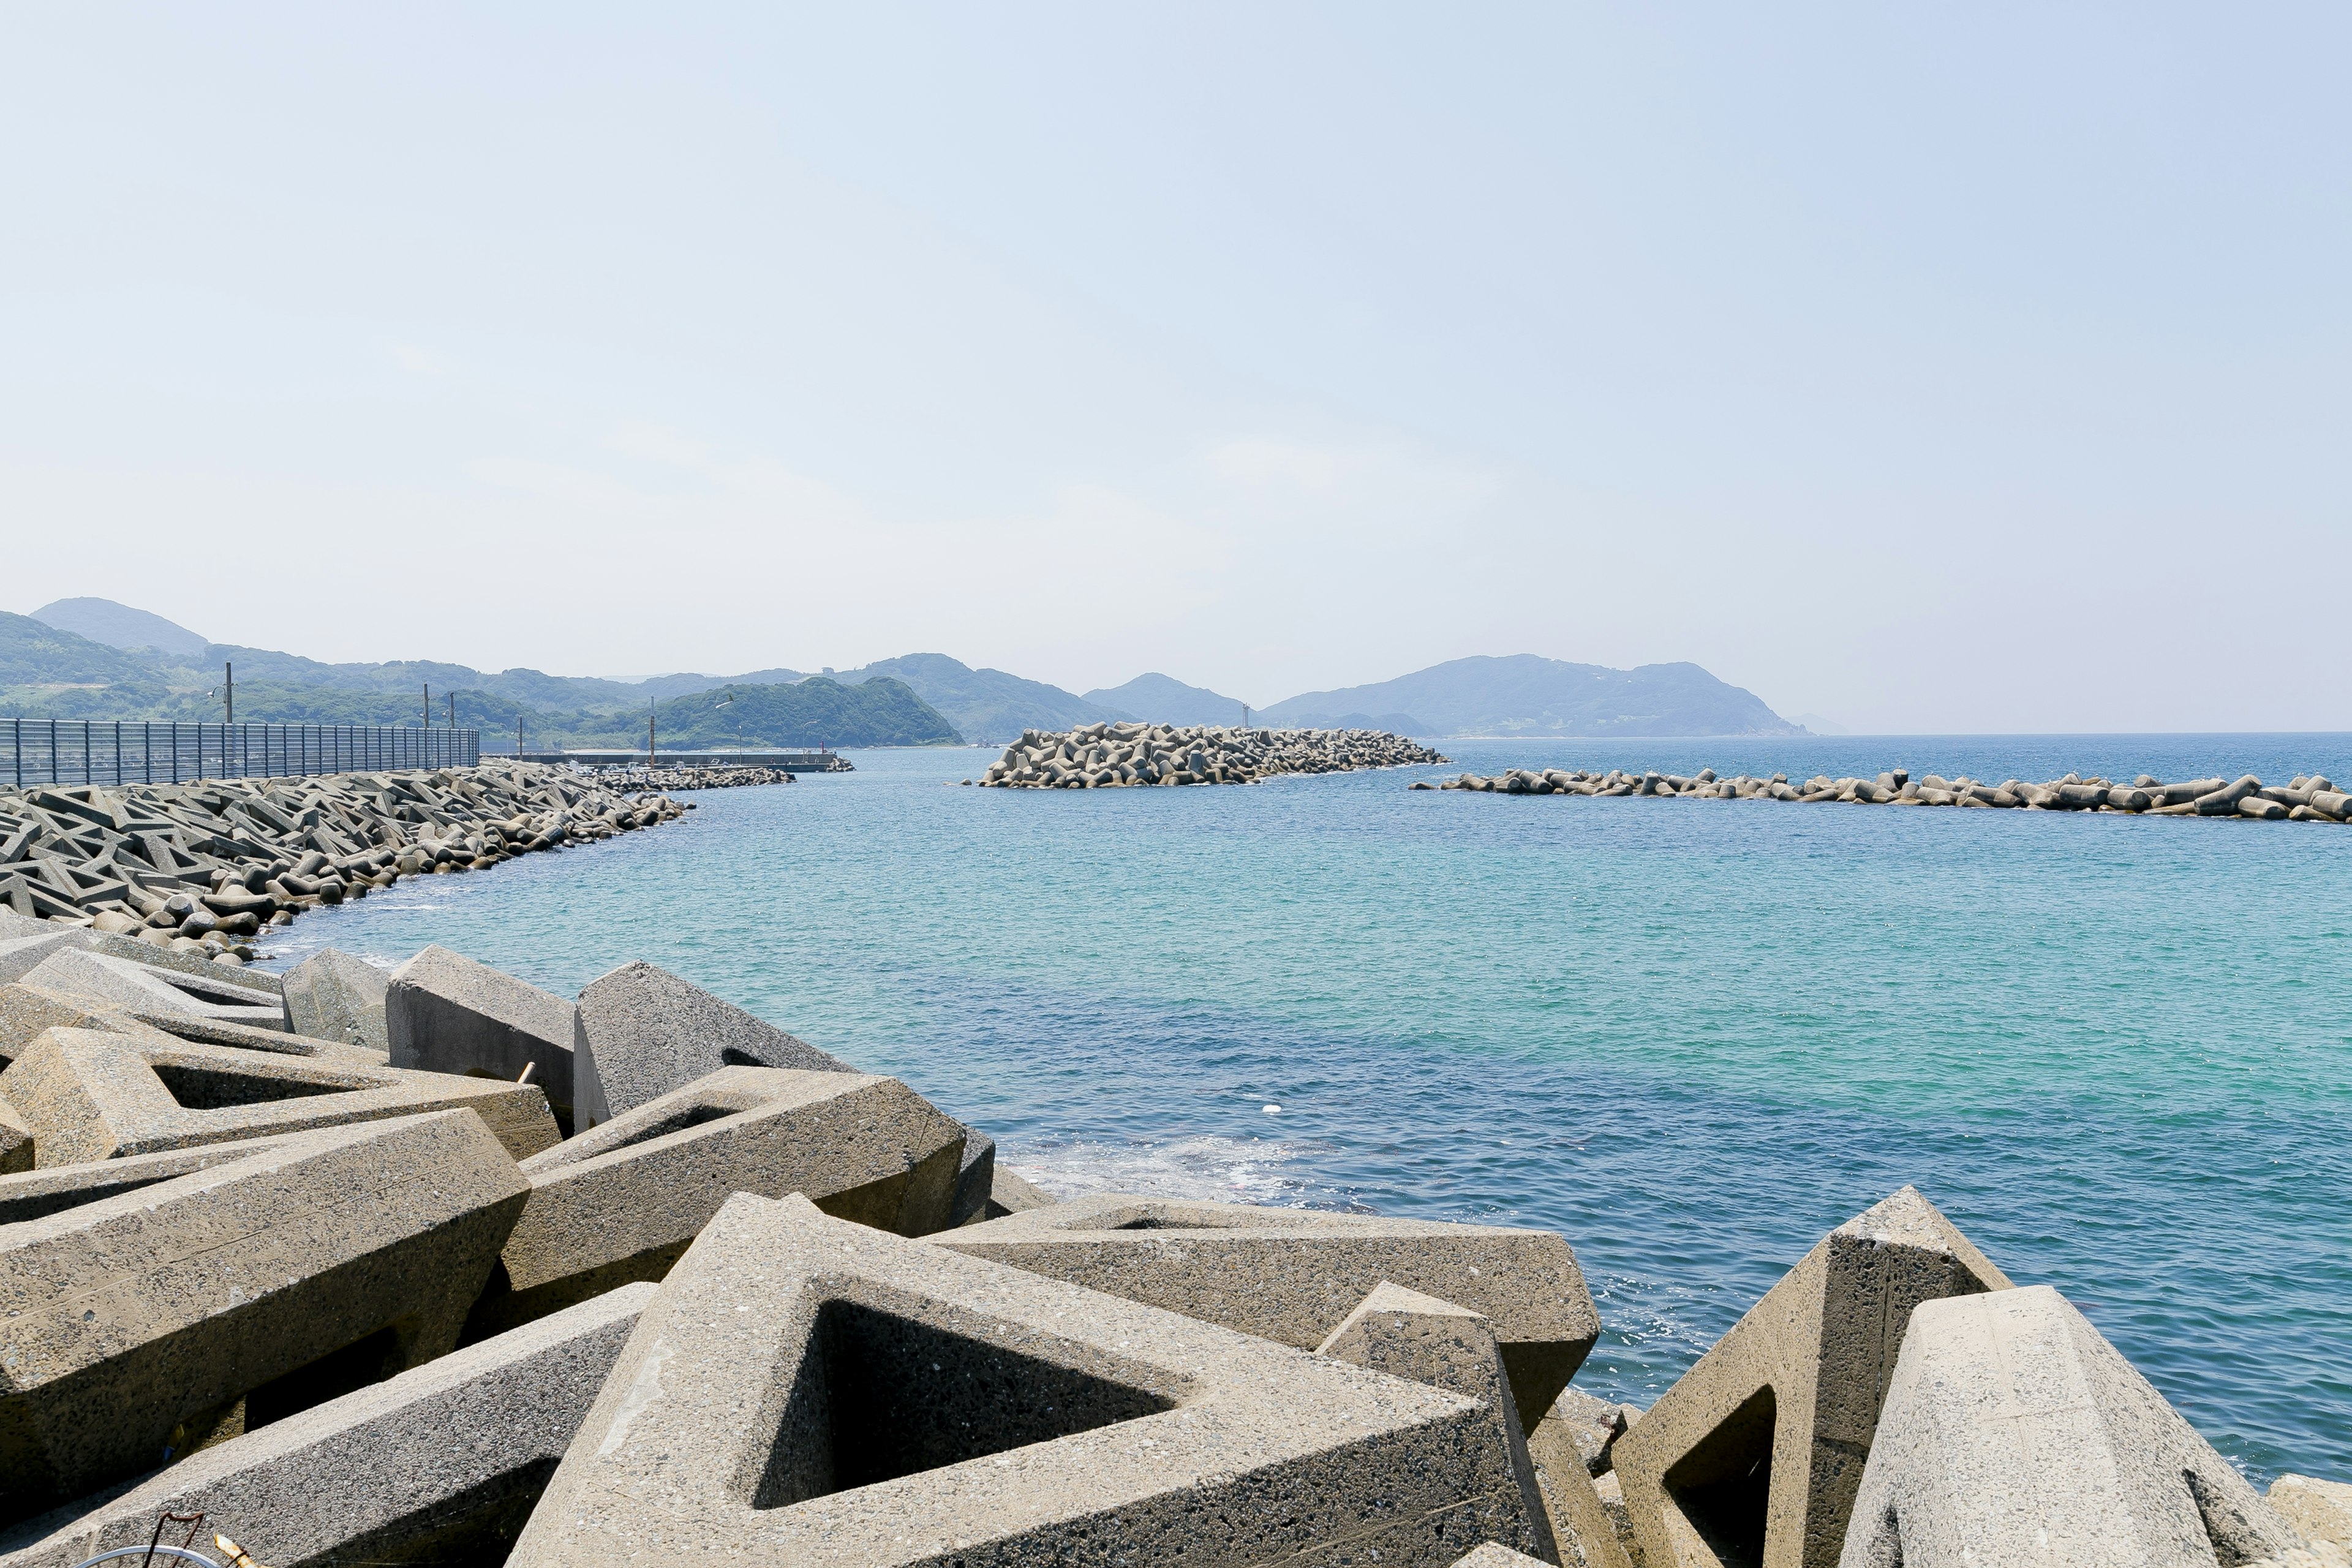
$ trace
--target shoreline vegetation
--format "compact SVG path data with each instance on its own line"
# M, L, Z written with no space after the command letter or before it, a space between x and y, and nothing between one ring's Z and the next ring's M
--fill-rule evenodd
M1062 732L1026 731L976 781L984 787L1087 788L1253 783L1266 777L1444 763L1450 759L1402 735L1370 730L1283 730L1099 722Z
M1517 795L1570 795L1595 797L1664 796L1714 799L1759 799L1804 804L1851 804L2098 812L2130 815L2221 817L2242 820L2352 822L2352 797L2322 774L2296 774L2284 786L2268 786L2251 773L2233 781L2217 777L2167 784L2143 773L2126 783L2072 774L2039 784L2010 778L1995 785L1964 776L1948 780L1932 773L1914 779L1906 770L1884 771L1873 778L1813 776L1798 784L1785 775L1718 777L1711 768L1691 776L1646 773L1513 769L1496 775L1464 774L1438 784L1417 780L1408 788Z

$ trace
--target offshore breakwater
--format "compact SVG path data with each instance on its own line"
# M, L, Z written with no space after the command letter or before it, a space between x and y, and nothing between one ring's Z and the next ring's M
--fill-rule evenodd
M1786 775L1718 777L1711 768L1690 776L1648 772L1511 769L1493 776L1468 773L1437 784L1418 780L1411 788L1525 795L1576 795L1595 797L1661 796L1711 799L1762 799L1801 804L1854 804L2105 812L2137 815L2219 816L2245 820L2352 821L2352 797L2320 774L2295 774L2285 786L2268 786L2251 773L2231 781L2218 776L2168 784L2144 773L2127 783L2072 773L2040 784L2010 778L1995 785L1964 776L1948 780L1932 773L1914 779L1906 770L1884 771L1874 778L1814 776L1798 785Z
M671 821L690 807L655 793L625 794L558 768L530 763L467 768L103 787L91 785L0 790L0 905L26 917L84 926L236 965L252 958L251 940L267 927L288 924L298 911L341 904L407 877L487 869L516 858Z
M1250 783L1282 774L1319 773L1444 763L1445 757L1401 735L1370 730L1281 730L1101 722L1066 731L1026 731L977 782L991 787L1092 788Z

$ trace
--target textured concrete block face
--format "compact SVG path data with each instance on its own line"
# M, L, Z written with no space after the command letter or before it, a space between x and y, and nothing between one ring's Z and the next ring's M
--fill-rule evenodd
M195 1453L130 1490L89 1507L72 1504L0 1534L0 1568L63 1568L115 1547L146 1544L159 1513L200 1511L271 1568L358 1568L362 1565L501 1562L590 1407L654 1288L635 1284Z
M1594 1481L1594 1463L1605 1463L1622 1429L1616 1417L1621 1408L1570 1388L1564 1391L1525 1441L1559 1551L1558 1561L1570 1568L1633 1568L1626 1541Z
M88 933L78 928L53 927L49 931L10 936L0 934L0 984L15 983L56 952L84 950L88 945Z
M2317 1479L2289 1473L2273 1481L2265 1500L2282 1519L2313 1542L2352 1544L2352 1484Z
M523 1162L531 1196L504 1249L500 1271L477 1310L470 1334L492 1333L631 1280L661 1279L731 1194L741 1191L775 1198L798 1191L835 1216L910 1237L938 1228L946 1213L961 1144L961 1128L897 1079L837 1072L729 1067Z
M1557 1552L1546 1507L1527 1449L1491 1325L1480 1313L1385 1282L1375 1289L1319 1347L1318 1352L1391 1375L1432 1384L1483 1403L1489 1415L1491 1442L1507 1453L1519 1492L1519 1512L1495 1539L1514 1548L1556 1561Z
M0 1226L16 1225L131 1192L218 1165L247 1159L278 1146L278 1139L261 1139L71 1165L41 1168L0 1177Z
M1840 1560L1843 1568L2197 1568L2247 1563L2302 1547L2298 1534L2055 1289L2036 1287L1921 1304L1913 1314Z
M1201 1565L1353 1561L1443 1568L1490 1536L1519 1495L1480 1402L823 1215L803 1199L736 1195L712 1221L657 1291L509 1562L515 1568L572 1568L723 1555L730 1563L991 1564L1070 1563Z
M1528 1565L1540 1563L1545 1560L1532 1557L1497 1543L1491 1542L1481 1546L1457 1560L1452 1568L1524 1568Z
M999 1163L992 1169L990 1198L985 1212L985 1218L994 1219L1054 1205L1057 1201L1049 1193Z
M5 1098L0 1098L0 1175L32 1170L37 1156L34 1131L16 1111Z
M384 1006L390 1065L396 1068L517 1080L527 1066L566 1132L574 1125L575 1097L573 1005L570 1002L437 945L427 947L389 974Z
M0 1527L16 1522L152 1467L210 1436L253 1428L447 1352L525 1197L525 1181L476 1116L453 1111L278 1139L236 1160L0 1227Z
M580 995L572 1025L580 1126L583 1131L729 1067L760 1067L802 1070L854 1072L851 1066L653 964L639 962L622 966L592 982Z
M297 1034L389 1052L385 1008L389 973L350 954L328 947L288 972L283 978L283 994L289 1026Z
M1556 1233L1098 1194L969 1226L931 1238L938 1244L1301 1348L1317 1347L1379 1284L1395 1283L1485 1313L1494 1328L1524 1427L1540 1418L1598 1338L1600 1321L1569 1245Z
M461 1107L473 1110L514 1158L528 1156L555 1144L558 1133L542 1098L533 1087L196 1043L133 1023L126 1032L54 1027L41 1035L0 1077L0 1090L35 1133L39 1165L65 1165Z
M1921 1302L2008 1289L2010 1281L1920 1194L1907 1186L1827 1236L1613 1446L1613 1468L1649 1568L1826 1568L1837 1563L1880 1409L1912 1311Z
M281 1031L287 1026L280 1000L230 982L93 952L67 950L51 954L21 976L25 984L100 999L134 1012L166 1012Z

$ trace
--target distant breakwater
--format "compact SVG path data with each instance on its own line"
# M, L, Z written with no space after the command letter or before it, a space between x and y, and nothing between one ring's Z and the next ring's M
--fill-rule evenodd
M692 766L606 770L592 775L601 787L623 791L688 792L712 789L794 784L798 775L784 768L746 765L742 766ZM850 771L846 766L826 771Z
M1370 730L1282 730L1100 722L1066 731L1026 731L976 782L987 787L1083 788L1252 783L1271 776L1444 763L1449 759L1401 735Z
M341 903L409 876L486 869L515 857L670 821L691 807L657 794L625 795L558 766L493 763L473 768L148 784L0 789L0 905L21 915L84 926L234 964L252 957L250 939L305 909Z
M1818 775L1795 784L1784 774L1720 778L1710 768L1690 777L1654 773L1512 769L1496 776L1464 775L1438 784L1417 782L1409 787L1507 794L1770 800L1808 804L1854 804L2105 812L2134 815L2224 817L2239 820L2352 821L2352 797L2322 775L2296 775L2284 786L2269 786L2251 773L2232 781L2216 777L2166 784L2144 773L2126 783L2072 774L2040 784L2011 778L1998 784L1891 770L1869 779Z

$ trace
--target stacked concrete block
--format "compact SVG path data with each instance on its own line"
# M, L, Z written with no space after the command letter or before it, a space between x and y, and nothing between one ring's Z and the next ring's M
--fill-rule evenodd
M1529 1459L1491 1324L1482 1314L1385 1282L1375 1289L1318 1347L1318 1352L1393 1376L1439 1386L1479 1402L1486 1409L1490 1431L1486 1440L1507 1453L1519 1502L1492 1540L1549 1561L1559 1560L1549 1513Z
M1827 1568L1837 1563L1884 1395L1914 1309L1923 1302L2010 1288L2008 1279L1922 1196L1907 1186L1824 1237L1614 1445L1613 1466L1648 1568Z
M711 1221L651 1302L509 1561L512 1568L583 1568L721 1552L774 1563L1002 1564L1052 1562L1247 1564L1301 1557L1442 1568L1481 1542L1518 1501L1518 1488L1481 1402L824 1215L804 1199L734 1195Z
M163 1012L278 1030L287 1027L281 999L228 980L191 973L93 952L68 950L52 953L20 977L26 985L104 1000L135 1012Z
M990 1195L982 1212L963 1223L971 1224L1051 1205L1057 1201L1046 1191L1000 1163L992 1169Z
M59 1027L47 1030L0 1075L0 1091L35 1134L41 1165L70 1164L308 1129L409 1116L437 1109L464 1107L472 1110L513 1157L525 1157L555 1144L558 1133L542 1098L533 1087L187 1042L134 1022L127 1032Z
M932 1243L1301 1348L1317 1347L1378 1285L1393 1283L1474 1309L1493 1324L1524 1429L1534 1426L1563 1388L1599 1335L1600 1321L1570 1247L1555 1233L1435 1222L1406 1221L1111 1194L1033 1209L930 1237Z
M386 1009L389 973L338 950L327 947L287 972L283 978L283 997L289 1027L297 1034L389 1052Z
M26 931L16 934L0 934L0 984L17 981L51 956L58 952L82 951L88 944L87 933L80 929L43 922L26 921L26 926L47 925L47 931Z
M736 1067L720 1070L522 1162L531 1190L529 1203L503 1250L500 1270L477 1309L469 1335L495 1332L628 1281L661 1279L732 1193L803 1194L827 1214L906 1237L940 1229L947 1213L961 1147L962 1129L897 1079L848 1073Z
M2271 1486L2265 1500L2272 1509L2311 1543L2352 1546L2352 1484L2323 1480L2291 1473L2280 1476Z
M81 1164L44 1167L0 1177L0 1226L13 1225L62 1212L223 1164L248 1159L278 1144L278 1139L267 1138L131 1156Z
M349 1568L389 1563L501 1562L604 1383L654 1288L637 1283L207 1448L116 1496L60 1510L0 1534L0 1568L64 1568L112 1548L145 1544L159 1514L198 1512L271 1568Z
M269 1054L383 1066L383 1053L243 1024L170 1011L135 1009L95 997L19 983L0 986L0 1070L4 1068L42 1033L52 1027L89 1028L139 1035L157 1031L183 1039L266 1052Z
M0 1527L17 1522L202 1447L447 1352L524 1200L528 1187L506 1152L471 1112L453 1111L297 1134L250 1146L241 1158L0 1226Z
M2036 1287L1919 1303L1911 1316L1843 1547L1841 1568L2177 1568L2237 1564L2301 1548L2301 1537L2055 1289Z
M1625 1429L1623 1409L1571 1387L1564 1391L1526 1439L1528 1453L1559 1549L1559 1562L1573 1568L1633 1568L1634 1545L1623 1512L1616 1479L1610 1472L1614 1442Z
M582 1131L731 1066L854 1073L856 1068L653 964L640 962L621 966L592 982L579 995L572 1027Z
M574 1126L575 1095L573 1004L438 945L429 946L390 973L384 1005L390 1065L395 1068L518 1080L528 1068L567 1136Z

